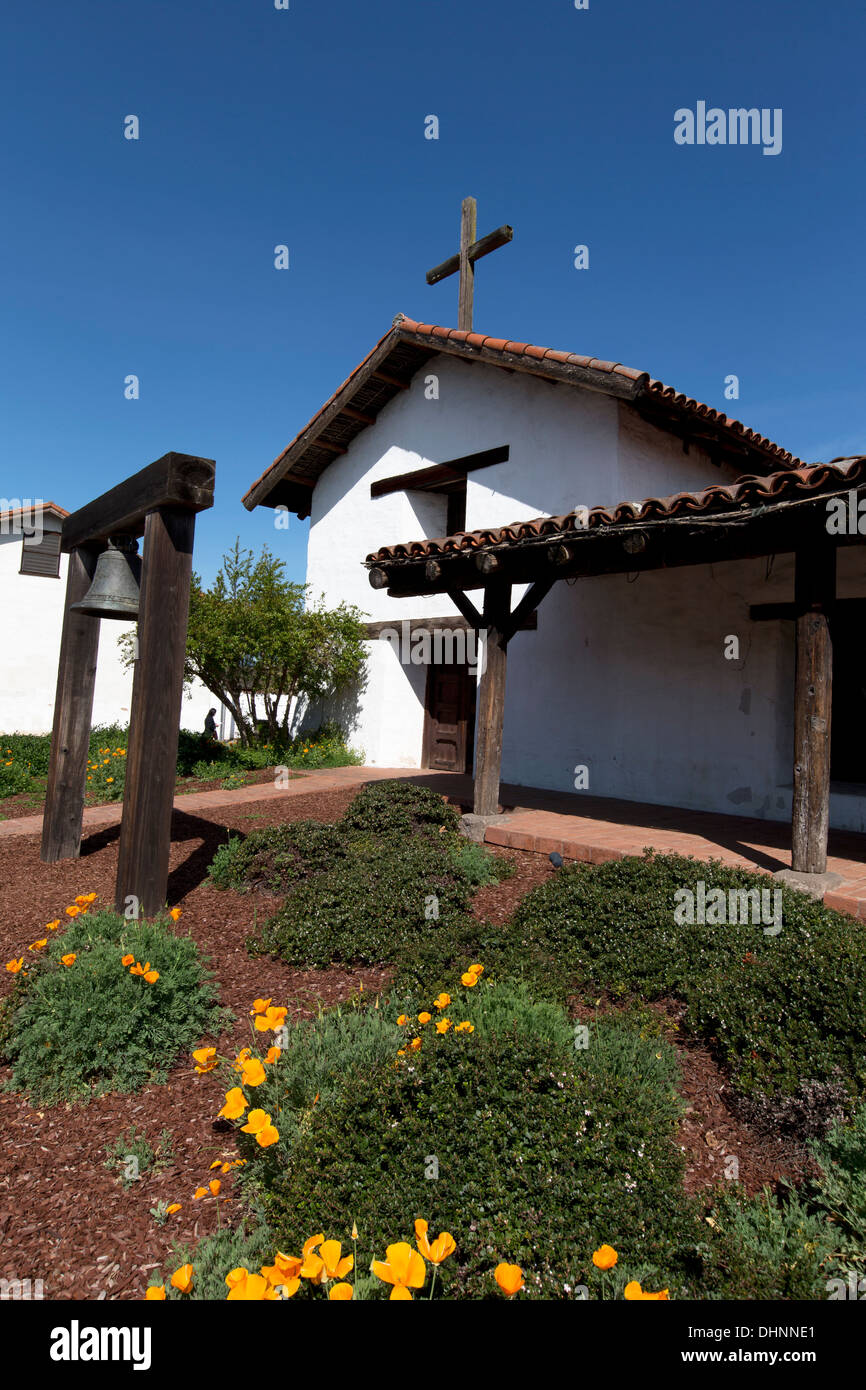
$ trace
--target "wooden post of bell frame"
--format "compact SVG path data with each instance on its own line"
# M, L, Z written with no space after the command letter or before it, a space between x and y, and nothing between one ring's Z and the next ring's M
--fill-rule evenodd
M115 896L116 910L149 918L165 907L169 864L171 819L175 787L195 521L193 510L165 505L147 515L145 524L138 636L138 653L133 686L126 780Z
M792 870L819 874L826 872L829 823L832 676L832 645L828 615L835 598L836 551L825 539L795 553L796 648L792 836Z
M85 596L93 577L99 547L83 546L70 551L69 557L65 603L55 700L51 752L42 831L41 860L48 863L79 856L80 850L92 711L101 619L71 611L71 606Z
M474 808L475 815L494 815L498 812L505 699L508 631L510 608L511 584L496 579L485 587L484 618L486 627L485 668L481 676L478 705Z

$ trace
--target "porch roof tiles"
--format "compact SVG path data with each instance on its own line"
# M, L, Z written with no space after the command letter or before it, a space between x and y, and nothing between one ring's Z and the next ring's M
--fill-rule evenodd
M544 538L573 537L591 530L667 520L690 514L710 515L759 510L772 503L838 492L841 487L853 488L866 482L866 454L787 469L765 476L749 475L730 485L713 485L700 491L677 493L664 498L651 497L639 502L621 502L615 506L578 509L562 516L541 517L492 529L486 528L444 537L387 546L367 556L367 567L411 561L446 554L475 551L485 547L505 546Z

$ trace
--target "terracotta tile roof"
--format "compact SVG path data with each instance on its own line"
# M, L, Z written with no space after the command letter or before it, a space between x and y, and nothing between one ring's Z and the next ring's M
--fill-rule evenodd
M43 512L52 514L62 520L69 516L69 512L52 501L43 501L39 499L26 499L31 505L4 511L0 511L0 521L7 521L14 517L23 515L30 516L34 510L40 507Z
M571 538L595 529L664 521L691 514L707 515L758 509L771 503L834 492L866 483L866 456L857 456L780 471L767 476L746 476L730 486L714 485L697 492L683 492L662 498L652 497L639 502L624 502L612 507L595 507L587 511L579 509L563 516L542 517L497 528L460 533L453 536L387 546L368 556L365 562L368 567L425 559L436 555L473 551L486 547L504 546L544 539Z
M310 495L319 476L338 454L345 453L353 440L403 388L407 388L417 370L440 352L609 394L626 401L661 428L693 438L721 460L753 473L798 467L803 462L777 444L724 413L680 393L644 372L616 362L416 321L398 313L390 329L242 498L245 506L286 504L302 516L309 515Z

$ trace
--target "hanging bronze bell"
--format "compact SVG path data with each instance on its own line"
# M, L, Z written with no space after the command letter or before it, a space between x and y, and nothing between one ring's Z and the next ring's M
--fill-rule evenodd
M138 618L141 570L141 559L138 553L138 543L134 537L120 536L109 539L107 547L98 557L91 586L84 598L70 607L70 611L83 613L93 617L132 621Z

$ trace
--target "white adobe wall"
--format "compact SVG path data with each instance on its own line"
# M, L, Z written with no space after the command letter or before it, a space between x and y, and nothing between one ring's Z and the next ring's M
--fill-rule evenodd
M699 450L686 457L677 441L624 415L618 402L606 396L440 355L415 376L409 391L401 392L322 476L313 492L307 577L315 594L323 594L330 605L344 601L357 604L371 621L454 615L457 611L445 596L398 601L370 588L363 565L366 555L384 545L445 534L446 500L438 495L395 493L372 501L371 482L508 443L510 460L470 475L467 491L467 529L563 513L576 508L704 486L721 474ZM372 765L418 767L421 758L425 672L401 664L387 643L371 642L367 685L356 701L318 707L304 717L307 725L333 714L349 727L350 739ZM425 383L432 374L438 378L439 398L426 400Z
M5 534L0 535L0 733L46 733L51 732L68 562L68 556L61 556L60 578L20 574L22 536ZM133 674L121 665L116 639L122 632L131 630L132 625L106 621L101 624L92 724L128 723ZM207 711L216 703L219 717L220 703L197 681L184 696L180 727L203 729ZM44 530L59 530L58 520L45 516Z
M781 556L768 577L766 560L655 572L557 584L538 609L538 632L518 633L510 644L503 749L503 781L574 791L574 767L588 765L591 794L781 820L790 815L792 771L793 629L791 622L750 623L749 605L793 598L793 557ZM453 614L445 597L396 601L370 588L360 562L383 545L444 533L445 499L397 493L371 502L370 481L508 443L509 462L470 474L467 492L467 530L567 512L574 508L661 496L733 480L693 445L687 455L681 442L641 420L629 406L604 396L442 356L435 359L323 475L313 494L307 580L331 602L354 601L376 620ZM369 680L356 705L343 701L342 717L372 766L419 766L423 734L424 668L402 667L389 643L371 641ZM859 546L839 553L839 596L864 596L866 580ZM833 794L831 823L841 828L866 829L866 798ZM740 661L724 660L724 639L732 633L740 638ZM439 377L439 401L425 400L425 377Z

